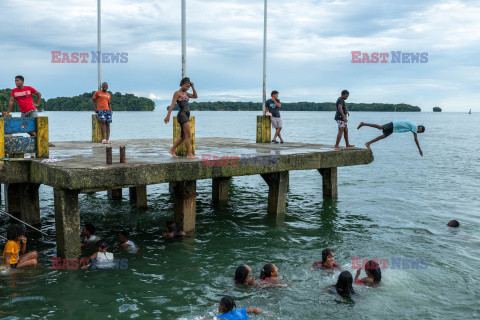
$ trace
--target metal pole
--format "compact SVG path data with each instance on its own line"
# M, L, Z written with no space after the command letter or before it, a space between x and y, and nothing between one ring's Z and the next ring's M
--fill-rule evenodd
M262 102L263 114L265 117L266 113L266 60L267 40L267 0L265 0L264 5L264 38L263 59L263 104Z
M0 213L1 213L5 214L11 218L15 219L16 220L33 229L39 232L44 235L48 236L48 234L47 234L25 222L11 215L5 211L1 210L0 209Z
M186 0L182 0L182 78L186 77L187 73L186 66Z
M98 64L97 62L98 72L98 90L102 89L101 88L101 0L97 0L97 52L99 53Z

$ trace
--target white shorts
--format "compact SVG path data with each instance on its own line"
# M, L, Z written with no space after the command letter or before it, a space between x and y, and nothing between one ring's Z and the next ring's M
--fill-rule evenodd
M347 123L342 120L336 120L339 128L343 128L347 127Z
M273 128L278 129L276 128L281 128L283 124L282 120L281 118L271 117L271 123Z

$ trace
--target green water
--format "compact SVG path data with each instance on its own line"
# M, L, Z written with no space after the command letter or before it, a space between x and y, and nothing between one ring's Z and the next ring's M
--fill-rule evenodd
M222 206L211 205L211 181L199 181L197 185L197 230L193 237L176 242L165 241L160 237L164 222L172 217L173 203L166 184L148 187L148 211L131 210L124 190L124 200L117 202L107 200L106 193L80 196L81 221L95 222L100 234L115 243L119 231L125 228L132 230L132 239L141 249L141 256L119 253L116 247L111 248L117 258L128 258L128 270L52 270L50 257L56 256L52 188L42 187L40 192L43 229L50 235L43 240L31 230L27 233L29 249L40 253L39 268L0 278L0 316L9 319L86 319L118 318L199 319L216 316L218 302L223 295L233 295L238 307L260 307L265 314L250 317L256 319L322 319L326 318L367 319L425 319L478 318L480 313L478 263L480 259L478 169L479 152L475 143L480 137L478 129L465 130L465 123L479 123L480 117L474 114L392 113L352 113L351 138L353 143L360 144L378 135L378 131L367 128L357 131L352 127L362 120L381 124L394 120L409 119L425 125L427 130L419 138L425 157L420 157L410 134L396 134L372 146L376 160L371 165L339 169L339 200L323 201L321 194L321 178L316 170L291 172L286 215L276 217L266 216L268 187L259 176L233 178L229 203ZM388 268L382 271L383 285L377 289L355 286L358 295L352 303L323 292L325 287L336 282L339 272L309 271L310 264L321 259L321 250L327 246L334 249L336 263L351 272L352 257L391 259L395 257L427 260L427 269ZM284 140L333 144L336 132L332 113L283 112ZM256 112L197 112L197 138L222 136L254 139ZM163 113L126 113L116 112L111 138L169 137L171 126L160 125ZM246 262L256 276L267 262L275 263L279 269L279 276L289 287L269 290L234 286L232 279L236 267ZM50 118L52 140L88 140L90 113L47 113ZM461 228L451 229L445 226L450 219L460 220ZM3 235L9 221L2 217L0 231ZM126 126L133 117L139 121L134 127Z

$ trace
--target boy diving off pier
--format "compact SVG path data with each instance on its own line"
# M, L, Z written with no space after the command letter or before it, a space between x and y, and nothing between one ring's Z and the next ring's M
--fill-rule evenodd
M420 155L423 156L423 153L420 147L417 137L417 133L421 133L425 132L425 127L422 125L416 126L418 125L411 121L394 121L384 125L371 124L362 122L358 125L357 130L364 126L368 126L371 127L376 128L383 131L382 135L364 144L370 151L370 146L371 144L387 137L393 133L402 133L411 131L413 133L414 139L419 151Z

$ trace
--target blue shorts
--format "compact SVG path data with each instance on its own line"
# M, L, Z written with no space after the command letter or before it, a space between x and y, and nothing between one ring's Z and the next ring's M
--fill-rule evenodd
M16 269L18 265L18 263L14 264L10 264L10 266L12 269Z
M112 111L110 110L105 111L103 110L98 110L97 116L100 122L106 122L111 123L112 121Z

